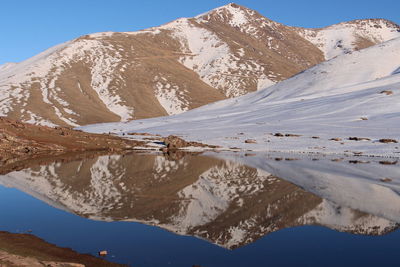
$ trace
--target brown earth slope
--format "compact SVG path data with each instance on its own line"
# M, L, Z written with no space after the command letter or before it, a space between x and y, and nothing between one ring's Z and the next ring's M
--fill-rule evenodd
M48 243L41 239L29 234L16 234L4 232L0 232L0 266L15 267L19 267L23 266L30 267L85 267L109 267L126 266L109 262L103 259L97 258L93 256L85 254L80 254L68 248L61 248Z
M89 134L63 127L52 128L44 126L37 126L0 117L0 166L2 169L6 165L16 161L29 160L38 157L53 157L57 155L74 152L100 151L109 152L115 152L119 151L130 150L142 143L123 139L109 135Z

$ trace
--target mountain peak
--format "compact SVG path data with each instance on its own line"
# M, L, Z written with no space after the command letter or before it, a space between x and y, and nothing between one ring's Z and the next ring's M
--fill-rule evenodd
M213 9L209 11L199 15L196 17L200 17L211 13L220 11L225 10L245 9L247 9L248 8L239 5L235 3L230 3L225 5L224 5Z
M249 9L245 7L232 2L232 3L227 4L218 8L213 9L215 10L222 9L228 10L239 9Z
M229 3L229 4L213 9L210 11L199 15L194 18L207 21L214 20L228 22L232 26L238 26L246 24L251 20L252 16L258 14L254 10L244 7L234 3Z

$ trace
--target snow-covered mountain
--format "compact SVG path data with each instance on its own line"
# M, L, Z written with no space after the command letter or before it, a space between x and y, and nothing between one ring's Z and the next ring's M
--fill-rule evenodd
M301 35L314 44L323 52L326 59L330 59L343 53L347 53L369 47L375 44L381 43L391 39L399 37L398 32L400 31L392 30L397 27L392 22L380 19L371 19L367 20L356 20L344 23L342 23L319 29L299 29Z
M363 165L356 165L343 161L331 161L328 157L317 162L306 157L290 160L270 158L266 155L248 156L218 153L211 156L196 156L186 155L174 158L151 154L143 154L104 156L68 162L62 160L49 164L12 172L0 177L0 184L21 190L56 207L91 219L110 221L134 221L157 226L182 235L192 235L231 249L251 243L270 233L284 228L305 225L320 225L338 230L357 234L380 235L397 229L399 225L399 165L382 165L377 162ZM383 173L392 179L392 182L383 182L378 179ZM276 174L282 175L285 179L278 178ZM244 162L256 167L248 167Z
M174 116L122 123L99 124L81 128L93 132L105 132L112 131L120 133L133 131L155 133L163 135L176 134L182 136L186 139L221 146L225 148L236 147L244 149L264 151L268 150L283 151L336 153L351 153L381 155L398 157L400 152L399 146L396 142L400 142L400 37L381 44L355 52L343 54L309 69L293 77L268 88L238 98L225 100ZM246 139L254 139L247 143Z
M6 70L7 69L16 65L18 63L7 62L9 63L7 63L0 65L0 71Z
M161 26L137 32L106 32L87 35L51 48L36 56L20 63L0 66L0 115L36 124L74 126L102 122L120 121L176 114L219 100L242 95L274 84L327 59L343 53L347 53L400 36L400 26L386 20L362 20L343 23L321 29L306 29L286 26L268 19L254 11L235 4L229 4L193 18L182 18Z

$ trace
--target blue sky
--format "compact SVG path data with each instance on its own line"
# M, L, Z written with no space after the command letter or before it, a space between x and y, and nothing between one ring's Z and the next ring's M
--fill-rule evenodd
M89 33L105 31L132 31L159 25L180 17L191 17L233 1L213 0L192 1L178 0L150 0L144 1L126 0L0 0L0 64L7 62L18 62L28 58L52 46ZM320 27L344 21L361 18L386 18L400 24L400 0L394 0L288 0L236 0L235 3L254 9L270 19L289 25L307 27Z

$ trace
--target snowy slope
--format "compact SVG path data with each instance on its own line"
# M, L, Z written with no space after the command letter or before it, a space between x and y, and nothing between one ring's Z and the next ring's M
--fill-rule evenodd
M0 67L0 71L3 71L15 65L17 63L9 62L7 63L1 64Z
M366 83L382 78L389 77L396 72L400 65L399 38L360 52L353 52L344 56L339 57L333 60L327 61L305 71L301 74L267 89L261 94L256 97L267 96L269 100L282 100L295 97L306 99L324 96L335 95L342 93L350 93L356 91L361 90L363 86L367 88L371 86ZM377 82L376 84L385 84L384 80L382 83Z
M341 207L336 204L326 200L324 200L318 207L306 214L301 218L299 218L299 223L328 226L332 229L360 234L368 234L372 235L383 234L389 232L398 227L398 223L389 220L384 218L370 215L360 217L358 210L353 210L346 207Z
M234 147L261 151L266 150L320 152L328 153L359 152L368 154L398 156L400 151L397 144L384 144L377 142L378 139L387 138L400 140L400 76L399 72L400 62L400 37L382 44L350 54L344 54L314 67L283 82L252 94L219 102L175 116L123 123L93 125L80 128L90 132L110 132L120 133L136 131L155 133L164 135L177 134L187 139L221 146L225 148ZM302 135L297 137L277 137L270 134L276 132ZM368 138L371 140L351 141L346 138L354 136ZM258 144L249 144L244 142L248 138L255 139ZM330 140L332 138L341 138L336 141Z
M370 43L378 43L390 40L399 37L399 29L394 28L394 23L386 20L378 19L368 19L366 20L358 20L342 23L319 29L306 29L300 30L300 33L308 40L314 44L323 52L326 59L330 59L344 53L348 53L352 51L364 48Z
M19 87L20 84L34 84L39 80L43 105L48 105L54 112L58 119L69 125L76 126L80 115L74 111L71 104L63 98L66 95L57 83L60 74L67 69L72 62L76 60L81 60L92 63L91 75L90 79L91 87L96 93L108 110L118 116L120 116L122 121L130 119L133 114L133 110L125 105L118 94L109 85L113 78L112 75L121 60L121 56L115 48L107 46L103 42L95 40L86 40L82 39L64 43L49 49L42 53L23 62L10 66L0 71L0 100L0 115L6 116L8 112L13 110L13 106L20 102L24 103L22 113L26 112L29 118L27 122L35 123L52 126L56 124L24 108L29 104L29 99L32 92ZM112 53L114 56L105 56Z

